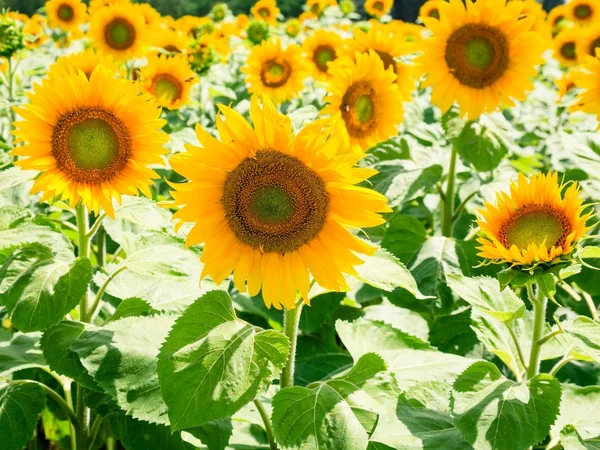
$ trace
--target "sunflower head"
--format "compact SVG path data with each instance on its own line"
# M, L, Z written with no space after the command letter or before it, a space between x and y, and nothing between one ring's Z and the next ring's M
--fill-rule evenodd
M216 63L218 60L215 48L211 43L206 40L205 36L204 36L193 43L187 53L188 62L193 71L200 75L206 74L212 65Z
M332 31L318 30L314 34L303 41L302 46L313 69L313 74L315 78L324 81L328 79L329 64L342 54L344 53L345 45L344 40L337 33Z
M252 45L256 45L268 39L270 30L269 25L267 22L260 20L252 20L247 29L247 38Z
M131 57L136 57L141 55L142 49L146 43L146 28L143 16L139 14L138 10L133 4L119 4L99 9L92 17L90 27L88 34L92 40L94 46L105 53L113 55L116 59L125 60Z
M354 266L362 262L357 253L372 253L375 249L350 233L346 227L362 228L384 223L379 213L390 211L384 196L367 188L354 186L376 173L370 169L353 167L360 157L341 153L336 129L327 121L317 121L293 136L290 119L280 114L269 98L253 96L249 107L253 126L231 108L221 107L222 116L217 119L220 141L198 126L196 131L201 147L187 145L187 152L174 155L169 161L174 170L188 179L187 183L175 185L172 194L176 206L182 206L173 216L177 221L195 223L187 238L188 245L204 243L202 258L204 265L203 276L210 275L218 284L232 272L236 289L254 296L261 292L267 306L294 308L298 290L306 302L308 298L309 274L324 288L335 290L348 289L343 273L355 274Z
M445 0L429 0L420 7L419 14L420 17L427 17L437 19L441 18L440 17L439 5L445 2Z
M0 20L0 57L10 58L17 52L25 47L25 43L22 28L13 20L3 16Z
M559 100L576 88L575 80L574 75L575 72L573 70L563 74L561 78L556 79L555 83L558 89Z
M168 29L163 29L154 33L153 40L153 46L157 48L160 52L170 56L184 53L190 45L191 41L187 34L182 31L175 31Z
M213 21L217 23L222 21L226 18L229 13L229 9L226 3L218 3L213 6L213 7L211 11L211 16Z
M571 111L582 111L591 114L595 114L600 122L600 49L596 49L596 57L586 56L584 63L580 66L580 70L572 71L572 77L576 86L582 90L576 99L575 105L571 106Z
M339 2L339 7L342 13L346 16L347 16L355 12L356 8L356 6L352 0L343 0Z
M30 103L14 109L23 120L15 122L17 141L25 144L13 149L13 155L22 157L14 164L25 169L42 171L32 187L32 193L43 191L42 201L54 198L62 198L73 206L82 203L97 213L102 207L108 215L113 216L112 198L120 199L121 194L135 195L140 191L150 196L149 184L158 175L149 168L149 164L162 164L163 145L169 137L160 131L165 122L159 118L160 110L145 96L140 96L132 81L114 78L114 73L103 66L98 66L88 79L83 72L69 67L35 86L34 91L29 97Z
M568 14L568 18L573 22L586 25L591 23L598 19L600 14L600 8L598 4L595 0L570 0L565 6Z
M77 28L87 20L86 7L84 3L79 0L50 0L46 2L45 7L46 12L50 26L54 28L59 28L65 31L69 31L75 28Z
M277 23L277 18L280 13L280 9L278 8L275 0L258 0L251 9L252 14L255 19L263 21L273 25Z
M394 4L393 0L366 0L364 4L364 8L367 13L371 16L376 18L380 18L385 15L389 13Z
M160 105L169 109L177 109L186 104L189 100L189 90L198 80L184 56L180 55L168 58L164 55L154 56L148 57L148 65L141 69L139 77L142 83L143 90L154 97Z
M577 53L580 31L574 28L566 28L559 32L553 39L554 52L554 56L562 65L567 67L576 65L578 61L578 57Z
M289 19L285 26L285 31L288 36L294 38L299 34L302 29L302 25L300 21L297 19Z
M32 16L31 19L26 22L23 28L24 39L24 43L27 47L31 49L36 48L41 45L46 41L47 37L44 31L45 20L42 16L35 14L37 15Z
M101 65L115 73L118 69L118 65L110 55L106 55L99 51L92 49L88 49L78 53L74 53L59 57L56 62L50 66L48 73L48 77L53 77L58 72L63 71L65 67L71 67L76 71L81 70L86 76L89 79L93 71L97 66Z
M587 232L586 222L592 213L585 213L578 185L574 183L567 185L559 183L557 173L535 174L528 180L520 173L517 183L511 183L510 193L498 193L496 205L492 205L486 202L485 209L479 211L480 217L477 222L483 234L478 240L481 245L479 255L492 263L509 263L513 266L520 266L526 268L534 268L540 264L562 262L573 252L577 243Z
M586 56L590 56L594 57L596 55L596 51L600 49L600 19L598 22L598 26L592 26L580 32L578 38L576 51L578 60L581 64L585 62Z

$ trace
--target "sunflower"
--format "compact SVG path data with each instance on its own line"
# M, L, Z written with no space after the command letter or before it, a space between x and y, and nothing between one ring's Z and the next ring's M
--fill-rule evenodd
M86 10L86 6L79 0L48 0L45 5L46 12L50 26L54 28L59 28L63 30L68 31L78 27L85 22L87 17Z
M277 18L280 13L280 9L278 8L275 0L259 0L251 9L251 13L256 19L265 21L273 25L277 23Z
M187 236L187 245L204 244L201 260L204 264L202 276L209 276L218 284L232 273L236 288L253 296L261 292L267 307L293 309L298 292L308 304L309 272L320 286L336 291L349 289L343 274L356 274L354 267L363 262L356 253L372 254L375 249L349 232L347 227L356 228L371 227L385 222L379 213L391 211L384 196L370 189L355 185L377 173L372 169L353 167L361 155L339 154L340 145L338 137L327 121L313 122L292 138L291 120L278 112L275 106L266 96L262 96L262 107L256 95L251 98L250 113L254 128L233 109L222 106L218 124L220 141L199 126L195 129L201 147L186 145L188 151L171 157L170 163L174 170L190 181L175 185L172 194L175 206L183 206L173 216L180 226L185 222L196 223Z
M548 34L547 14L542 5L536 0L509 0L519 3L522 7L520 19L526 19L533 20L531 30L539 33L544 40L547 40Z
M328 7L335 6L337 5L337 0L307 0L306 3L307 12L311 14L313 17L317 18L323 14Z
M531 30L532 20L520 18L522 6L519 2L512 1L506 4L504 0L466 1L466 5L460 0L450 0L450 3L440 4L440 19L421 18L434 35L422 43L423 53L417 60L427 77L423 85L433 87L432 102L438 105L445 113L457 100L462 114L473 120L486 111L493 111L501 104L513 105L512 98L523 100L526 96L525 91L534 89L530 78L536 74L536 64L542 63L543 42L539 34Z
M403 43L405 45L406 53L414 53L420 49L420 44L423 39L423 32L425 28L419 25L410 23L406 23L398 20L395 20L386 25L391 29L393 39Z
M297 19L291 19L286 22L285 27L285 31L288 36L294 38L299 34L302 29L302 27L301 22Z
M154 8L150 4L146 3L137 3L133 5L138 9L138 13L142 15L145 24L148 29L153 28L157 28L161 21L161 14ZM184 17L189 17L188 15ZM180 20L184 18L182 17Z
M554 38L554 56L563 66L573 66L577 64L578 60L577 50L578 48L578 43L581 30L572 28L570 29L565 29L559 33Z
M152 40L153 46L165 52L170 55L184 53L191 43L191 39L182 31L175 31L167 29L163 29L156 32Z
M113 55L116 59L125 60L131 57L136 57L141 55L142 48L145 43L145 33L146 29L143 16L139 13L137 8L131 4L118 4L98 10L92 17L90 28L88 33L91 38L94 45L105 53Z
M575 103L571 108L572 111L583 111L591 114L595 114L600 122L600 50L596 50L596 57L587 56L583 64L581 65L579 70L573 72L573 77L576 86L583 89L577 98Z
M170 58L164 55L157 56L155 55L148 58L148 65L140 70L140 76L143 90L155 97L161 106L171 109L178 109L189 101L189 91L192 85L198 81L195 75L184 56L179 55Z
M496 206L486 202L485 209L479 211L481 218L476 221L484 235L477 240L481 244L479 256L497 263L508 262L515 266L534 266L540 263L557 261L571 253L579 240L587 231L586 222L592 213L584 214L579 188L576 183L569 185L559 184L557 173L535 174L529 180L519 173L518 183L511 182L510 193L498 193Z
M552 36L556 35L567 22L567 11L565 5L558 5L549 12L547 16L547 21L551 30Z
M370 15L374 17L379 18L389 13L394 4L393 0L366 0L364 4L364 8L366 12Z
M260 45L253 47L247 61L247 65L241 69L247 75L246 81L249 85L249 93L265 93L277 104L295 97L304 87L304 81L310 70L308 64L302 57L302 50L300 46L293 44L283 49L279 40L263 41Z
M439 6L441 3L445 3L445 0L429 0L420 7L419 13L419 17L431 17L439 20L440 15L439 10Z
M14 164L28 170L38 170L42 172L33 185L32 193L44 191L41 202L55 197L68 201L73 207L81 202L97 214L101 207L109 216L114 217L112 199L120 200L121 194L137 195L138 190L151 197L149 187L152 178L158 178L157 174L147 166L151 164L162 164L161 155L166 152L163 145L168 139L167 135L159 130L166 122L160 118L160 109L145 96L140 96L131 81L114 78L114 73L103 66L98 66L88 79L83 72L66 66L64 71L42 81L29 96L30 103L14 109L23 120L15 122L17 141L26 143L12 150L13 155L26 158L17 160Z
M268 39L270 35L270 27L268 23L261 20L252 20L248 27L246 32L246 36L249 42L253 45L257 45Z
M600 19L596 26L592 26L584 30L579 30L579 37L576 50L578 61L583 64L586 56L590 56L594 57L597 49L600 49Z
M199 29L207 23L212 23L209 17L198 17L187 15L180 18L175 22L175 26L177 30L182 32L192 38L197 38L199 34Z
M65 66L69 66L76 70L81 70L86 76L89 79L93 71L97 66L102 65L113 72L117 72L118 65L110 55L105 55L101 52L89 49L80 52L59 57L55 63L51 65L48 72L48 76L52 77L63 70Z
M130 4L130 0L91 0L88 9L89 15L93 17L98 11L106 7L116 5L125 5Z
M44 32L44 27L45 21L42 16L35 14L31 19L26 22L23 28L24 40L25 45L29 48L33 49L38 47L46 42L47 38L46 34Z
M325 81L329 78L328 69L329 63L335 60L344 50L344 41L337 33L332 31L318 30L311 36L303 41L302 46L313 68L313 75L316 79Z
M330 78L328 88L329 93L325 99L329 104L323 109L322 114L329 114L333 119L338 120L344 131L342 134L344 147L365 151L380 142L398 133L396 127L403 121L402 95L396 82L396 75L392 69L385 70L383 62L373 50L366 53L357 53L354 60L347 56L337 59L330 67Z
M568 18L573 22L585 25L591 24L594 21L600 17L599 9L600 7L596 0L571 0L565 5L568 13Z
M556 87L557 85L558 91L559 99L561 99L566 95L573 89L577 87L576 86L574 76L574 71L570 71L566 73L560 78L557 78L555 81Z

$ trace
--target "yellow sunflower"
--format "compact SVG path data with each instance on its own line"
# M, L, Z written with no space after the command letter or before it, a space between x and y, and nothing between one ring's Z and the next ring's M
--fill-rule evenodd
M347 227L359 229L385 223L380 213L391 211L384 196L372 190L355 185L377 173L373 169L354 167L361 155L339 154L340 144L335 131L327 126L329 121L315 121L293 137L290 119L278 112L275 106L266 96L262 96L262 107L256 94L251 100L250 111L253 127L233 109L223 106L218 120L219 140L197 125L196 132L201 147L186 145L188 151L171 157L170 163L174 170L190 181L174 185L173 197L177 206L183 206L174 215L179 227L185 222L196 223L187 236L188 245L204 243L202 258L204 265L202 276L209 276L218 284L232 273L236 288L253 296L261 292L267 307L293 309L298 292L308 304L309 273L322 288L339 291L348 289L343 273L356 274L354 266L361 264L360 253L372 254L375 249L349 232Z
M306 3L307 13L311 14L313 18L317 18L322 15L327 8L333 6L337 6L337 0L307 0Z
M579 63L584 63L586 55L594 57L597 49L600 49L600 21L599 19L595 25L585 29L586 30L578 30L579 39L578 37L576 52Z
M342 57L336 60L330 67L331 76L328 85L329 93L324 100L329 103L321 112L325 115L329 114L333 119L338 120L344 131L342 134L344 147L365 151L380 142L398 133L397 126L403 121L402 95L396 82L396 75L392 69L385 70L383 62L375 52L370 51L366 53L356 53L354 60L349 57Z
M301 32L302 28L302 26L300 20L296 19L291 19L289 20L288 20L285 26L285 31L288 36L294 38Z
M366 0L364 4L364 8L366 12L370 15L374 17L379 18L389 13L394 4L394 0Z
M91 39L94 46L105 53L110 54L121 61L133 57L141 56L143 46L146 44L146 29L143 16L139 13L137 8L131 4L119 4L99 9L92 17L90 27L88 34Z
M61 28L62 30L69 31L75 28L77 28L87 20L86 5L79 0L48 0L45 5L46 12L50 26L54 28Z
M168 29L162 29L155 32L152 40L153 46L164 51L170 55L184 53L191 43L190 37L182 31L175 31Z
M477 118L485 111L492 111L502 104L513 105L513 98L524 100L525 92L534 88L530 78L536 74L536 64L542 63L543 42L539 34L531 30L532 20L521 16L522 4L513 1L506 4L504 0L466 1L466 5L460 0L451 0L447 3L440 5L440 19L422 18L426 26L433 32L433 36L422 42L423 53L417 60L427 78L423 85L433 87L432 102L438 105L445 113L455 101L459 104L461 113L471 119Z
M407 54L416 52L420 50L420 43L422 42L423 38L424 27L418 24L406 23L399 20L395 20L387 25L392 31L393 39L397 40L405 45L406 51Z
M275 0L259 0L251 9L251 13L256 19L265 21L273 25L277 23L277 18L280 13L280 9L278 8Z
M198 82L196 75L191 69L186 58L182 55L178 55L170 58L163 55L158 56L154 55L148 58L148 65L142 68L139 75L142 85L143 90L155 97L161 106L171 109L177 109L186 104L189 100L189 91L192 85Z
M573 22L585 25L591 24L595 20L600 18L600 6L596 0L571 0L565 5L568 14L568 18Z
M563 66L573 66L577 64L578 60L577 50L578 48L578 43L581 30L572 28L570 29L565 29L559 33L554 38L554 56Z
M313 69L313 75L316 79L324 81L329 78L328 68L330 63L343 53L345 45L344 41L337 32L321 30L317 30L314 34L304 40L302 44L303 49L309 60Z
M45 21L41 15L35 14L31 19L26 22L23 28L24 40L25 45L29 48L32 49L36 48L45 43L47 39L44 29Z
M587 56L580 70L574 71L572 76L575 82L576 86L583 89L577 98L576 103L571 108L572 111L583 111L590 114L595 114L600 122L600 50L596 50L596 57Z
M552 36L556 35L568 21L567 16L567 11L565 5L558 5L549 12L547 16L547 20Z
M419 17L430 17L435 19L439 19L440 15L439 10L439 6L441 3L445 3L445 0L429 0L420 7L419 13Z
M93 17L99 10L109 6L118 5L125 5L130 4L130 0L90 0L88 9L89 15Z
M519 173L518 183L511 182L510 194L498 192L496 205L485 202L485 209L479 211L481 218L476 221L484 235L477 240L481 244L479 256L496 263L508 262L515 266L534 266L540 263L551 262L571 253L579 240L587 231L586 222L592 213L584 213L579 188L575 182L570 185L559 184L557 173L535 174L529 180Z
M161 20L161 14L154 8L150 4L146 3L137 3L133 5L138 9L138 13L142 15L145 24L148 29L153 28L158 28L160 24ZM180 20L184 18L190 16L183 16Z
M57 72L60 72L64 70L64 66L69 66L76 70L82 70L88 79L89 79L93 71L97 66L102 65L113 72L117 72L118 65L110 55L105 55L101 52L92 49L88 49L83 51L59 57L55 63L51 65L48 72L48 76L51 77L56 76Z
M541 3L536 0L509 0L519 3L522 7L520 19L526 19L533 20L531 30L539 33L545 42L548 38L548 31L547 14Z
M302 50L300 46L293 44L283 49L280 40L264 41L259 45L254 46L248 58L246 66L241 69L247 75L246 81L249 85L249 93L265 93L277 104L295 97L304 87L304 81L310 70L309 66L302 56Z
M33 185L32 193L43 191L42 202L55 197L69 202L73 207L81 202L96 213L102 208L110 217L114 216L112 198L120 199L121 194L138 195L138 190L151 197L149 187L152 179L159 176L147 166L162 163L161 155L167 152L162 145L169 139L160 129L166 122L160 118L160 109L145 96L140 96L132 81L114 78L114 73L103 66L98 66L88 79L83 72L66 66L64 71L42 81L29 96L30 103L14 109L23 120L15 122L17 141L26 143L12 150L13 155L22 157L14 163L26 170L37 170L42 172Z
M562 77L555 80L555 83L558 89L559 100L569 93L572 89L576 88L575 80L574 76L574 72L572 69L571 71L564 73Z

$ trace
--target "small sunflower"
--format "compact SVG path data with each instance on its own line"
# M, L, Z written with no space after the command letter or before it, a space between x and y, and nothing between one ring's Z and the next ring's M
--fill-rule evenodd
M277 18L280 13L280 9L278 8L275 0L260 0L251 8L251 12L255 19L266 21L268 23L273 25L277 23Z
M347 56L337 59L330 67L330 76L328 88L329 93L325 99L329 104L323 109L322 114L328 114L344 126L343 143L346 148L358 149L365 151L380 142L392 136L397 134L397 126L403 121L402 95L396 82L396 75L392 69L385 70L383 62L373 50L368 53L356 53L354 60Z
M94 16L99 10L109 6L118 5L125 5L130 4L130 0L90 0L88 10L89 16Z
M337 33L332 31L318 30L314 34L303 41L302 46L313 68L313 74L316 79L326 81L329 77L328 70L329 64L337 58L344 50L344 40Z
M581 65L579 70L573 72L573 77L576 86L583 90L576 99L576 103L571 108L572 111L582 111L591 114L595 114L600 122L600 50L597 50L595 58L587 56L583 64Z
M86 8L85 4L79 0L48 0L45 5L46 12L50 26L54 28L59 28L66 31L69 31L82 25L87 20Z
M542 38L546 41L548 37L548 31L547 14L541 3L536 0L510 0L518 3L522 6L520 19L527 19L533 21L531 28L532 31L539 33Z
M268 23L264 21L260 20L252 20L249 25L247 29L246 34L248 41L253 45L257 45L268 39L270 34L270 28Z
M555 80L555 83L558 89L559 100L561 99L566 95L573 89L576 88L575 80L574 76L574 72L572 69L571 71L564 73L562 77Z
M125 60L131 57L136 57L141 55L142 49L145 44L145 35L146 29L143 16L139 13L137 8L131 4L119 4L99 9L92 17L90 28L88 34L92 40L94 46L105 53L113 55L116 59Z
M33 49L38 47L46 42L47 38L44 29L45 21L42 16L35 14L37 15L32 16L31 19L26 22L23 28L24 39L24 43L28 48Z
M595 26L591 26L584 30L579 30L579 38L577 42L577 49L576 51L579 62L584 63L586 56L595 56L597 49L600 49L600 19Z
M600 18L600 7L596 0L571 0L565 5L568 14L568 18L573 22L585 25L591 24L591 23Z
M208 36L203 36L198 40L194 41L187 53L187 58L191 68L199 75L203 75L207 73L212 65L217 62L217 55L213 45L207 40Z
M170 163L174 170L190 181L175 185L172 194L175 206L183 206L173 216L180 226L185 222L195 223L187 238L188 245L204 243L202 258L204 265L202 276L209 276L218 284L232 273L236 288L253 296L261 292L267 307L293 309L298 291L308 304L309 274L324 288L338 291L348 289L343 273L356 274L354 266L361 264L360 254L372 254L375 249L349 232L348 228L365 228L385 223L380 213L391 211L384 196L370 189L355 185L377 172L371 169L353 167L361 155L339 154L340 144L335 131L326 126L328 121L317 121L307 126L293 138L291 120L278 112L275 106L266 96L262 96L262 107L257 96L252 96L249 112L254 128L233 109L222 106L221 112L225 120L217 118L220 141L198 126L195 130L201 147L186 145L188 151L171 157Z
M577 64L578 60L577 49L581 30L572 28L570 29L565 29L559 33L554 38L554 57L564 66L573 66Z
M379 18L389 13L394 4L394 0L366 0L364 4L364 8L367 13L375 18Z
M498 193L496 206L485 202L485 209L479 211L481 218L476 221L484 235L477 240L481 244L479 256L496 263L510 263L514 266L535 266L540 263L549 263L570 255L577 243L587 232L586 222L592 213L583 213L584 208L578 185L574 183L569 186L559 184L557 173L535 174L528 180L520 173L517 183L512 182L510 193Z
M41 202L55 197L68 201L73 207L81 202L96 213L102 208L110 217L114 216L112 198L119 200L122 194L137 195L139 191L151 197L149 187L152 179L159 176L147 166L162 163L161 155L167 152L162 145L169 139L160 129L166 122L160 118L160 109L145 96L140 96L131 81L114 78L114 73L103 66L98 66L88 79L82 71L76 71L70 67L34 87L34 92L29 95L30 103L14 109L23 120L15 122L17 140L26 144L13 149L12 154L21 158L14 163L26 170L37 170L42 172L33 185L32 193L44 191Z
M439 6L441 3L445 3L445 0L429 0L420 7L419 13L419 17L430 17L436 19L440 18Z
M150 4L146 3L136 3L134 5L142 16L145 24L148 29L154 28L158 28L161 21L161 14L154 8ZM189 17L188 15L183 17Z
M302 28L301 22L297 19L291 19L286 22L285 29L286 34L290 37L295 38L301 32Z
M387 25L391 30L393 39L404 44L407 54L416 52L420 50L420 44L423 39L423 33L426 29L422 26L417 24L407 23L397 20L395 20Z
M161 30L156 32L152 40L153 46L165 52L169 55L174 55L184 53L191 43L191 40L185 32L181 31L175 31L167 29L165 30Z
M308 64L302 57L302 49L298 45L292 44L283 49L280 40L265 41L261 44L253 47L247 61L247 65L241 70L247 75L246 81L249 85L249 93L265 93L277 104L295 97L304 87L304 81L310 70Z
M59 57L55 63L51 65L48 72L48 76L51 77L55 76L58 71L62 71L65 66L69 66L76 70L82 70L88 79L89 79L93 71L97 66L102 65L113 72L117 72L118 65L110 55L105 55L101 52L93 49L90 49L79 52Z
M549 12L547 16L547 21L553 36L559 33L562 28L568 21L567 15L567 11L565 5L558 5Z
M433 36L422 43L423 53L417 60L427 77L423 85L433 87L432 102L438 105L445 113L455 101L459 104L461 113L471 119L477 118L485 111L493 111L501 104L513 105L513 98L524 100L527 90L534 89L530 78L536 74L536 64L542 63L543 42L539 34L530 30L533 22L529 19L521 19L522 4L513 1L506 4L504 0L466 1L466 5L460 0L450 0L450 3L440 4L440 19L422 18L426 26L433 32Z
M311 14L313 17L317 18L321 16L325 11L329 7L337 5L337 0L307 0L306 3L307 12Z
M164 55L157 56L149 56L147 66L142 68L140 72L140 78L143 90L155 97L161 106L171 109L177 109L186 104L189 100L189 91L192 85L198 82L197 78L184 57L180 55L168 58Z

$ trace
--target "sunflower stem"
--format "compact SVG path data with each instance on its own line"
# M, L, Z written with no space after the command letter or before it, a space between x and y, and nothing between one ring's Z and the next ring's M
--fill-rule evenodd
M263 421L268 439L270 450L278 450L278 449L274 435L271 425L270 419L268 414L261 402L255 398L254 403Z
M296 303L296 307L292 309L285 309L284 312L283 331L290 341L290 352L287 363L282 370L280 378L280 388L292 387L294 384L294 375L297 338L299 324L303 303Z
M9 103L8 113L9 115L9 120L7 141L7 145L12 149L14 144L14 137L12 133L14 129L14 123L16 119L15 112L13 109L12 104L15 100L14 95L14 73L15 69L12 63L12 57L10 56L7 58L8 62L8 75L7 86L8 92L7 99ZM17 156L13 156L13 161L17 160Z
M549 373L552 376L556 376L556 375L561 368L568 363L575 360L576 359L569 355L565 355L563 358L556 363Z
M529 297L533 305L534 319L534 326L532 338L532 342L529 362L527 372L527 379L530 379L539 374L539 369L541 353L541 349L544 342L540 342L542 339L545 326L545 319L547 303L547 299L542 290L538 288L537 296L534 294L533 283L528 283L527 286Z
M442 235L448 237L452 237L454 222L454 204L455 194L454 190L455 184L455 178L457 155L457 150L455 145L452 145L452 149L451 153L447 184L445 195L445 198L442 198Z

